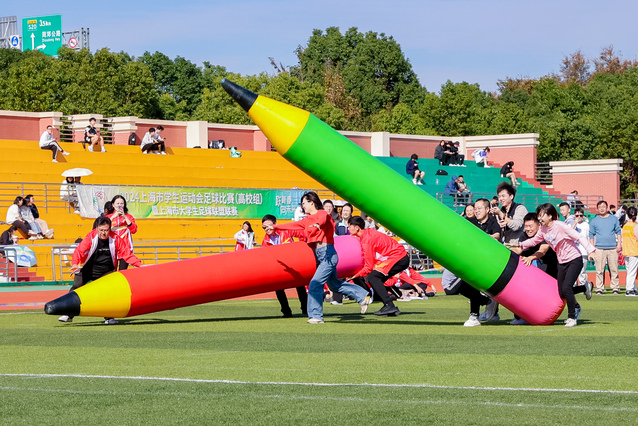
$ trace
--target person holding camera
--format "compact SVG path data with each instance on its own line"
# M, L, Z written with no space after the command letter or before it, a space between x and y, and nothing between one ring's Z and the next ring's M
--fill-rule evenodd
M137 225L133 216L129 214L125 198L121 195L115 195L111 201L114 212L105 216L111 220L111 231L115 233L128 247L131 253L133 253L133 249L132 234L136 233L138 229ZM122 258L118 256L118 270L124 270L128 268L129 264Z

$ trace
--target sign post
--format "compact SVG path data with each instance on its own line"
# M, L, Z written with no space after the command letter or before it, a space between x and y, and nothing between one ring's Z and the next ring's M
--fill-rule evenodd
M61 15L42 16L42 17L22 18L22 27L23 51L30 50L38 50L47 55L56 56L59 48L62 47L62 32Z

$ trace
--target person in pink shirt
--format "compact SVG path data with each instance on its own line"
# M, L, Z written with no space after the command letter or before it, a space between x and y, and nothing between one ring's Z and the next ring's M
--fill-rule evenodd
M572 327L577 325L575 309L576 301L573 291L573 286L579 276L583 261L581 254L576 242L580 243L587 251L589 259L593 259L596 248L582 235L566 224L558 221L558 213L555 207L548 202L537 207L536 212L541 227L534 237L520 243L516 243L512 246L524 249L535 246L543 241L547 242L556 253L558 261L558 271L557 280L560 297L565 299L568 307L568 318L565 322L565 327Z

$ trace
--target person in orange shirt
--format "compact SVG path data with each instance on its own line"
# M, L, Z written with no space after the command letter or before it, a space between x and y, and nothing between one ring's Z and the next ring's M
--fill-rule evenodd
M393 303L384 285L389 278L409 267L409 257L404 247L392 238L371 228L365 229L365 221L359 216L354 216L349 219L349 230L350 234L360 239L364 257L364 266L351 278L365 277L366 281L380 297L384 305L375 315L382 315L395 316L400 314L399 310Z
M636 223L636 219L638 214L638 209L632 206L628 209L626 214L628 220L622 228L622 252L625 257L626 275L626 296L633 297L638 296L638 292L636 290L636 276L638 268L638 227Z
M274 215L265 215L262 219L262 227L266 232L261 245L262 247L285 244L295 242L291 234L292 231L284 231L282 230L276 231L271 227L276 224L277 220ZM283 318L292 318L293 316L285 291L286 290L277 290L276 295L281 307ZM308 298L305 286L295 287L301 304L301 309L304 316L307 316L307 308Z
M366 290L354 284L344 282L337 277L336 267L338 262L338 256L334 246L334 234L335 228L333 220L325 210L318 195L314 192L306 192L301 199L301 207L308 216L298 221L284 224L274 224L264 229L268 232L270 230L299 230L304 231L307 238L307 243L314 252L317 264L317 269L310 282L308 290L308 324L323 324L323 303L324 283L327 283L331 291L338 291L356 300L361 305L361 315L366 312L371 299Z

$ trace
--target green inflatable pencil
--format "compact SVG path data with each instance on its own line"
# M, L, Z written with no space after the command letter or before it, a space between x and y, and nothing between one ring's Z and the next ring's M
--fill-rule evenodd
M514 253L445 206L307 111L256 94L224 78L221 83L224 88L240 105L262 131L280 155L342 197L372 216L390 230L435 260L472 286L488 294L531 324L551 324L560 314L565 303L559 297L555 280L537 268L525 266Z

